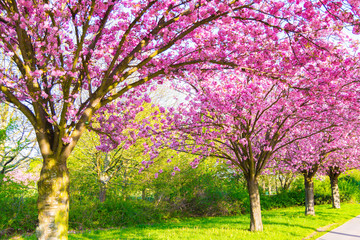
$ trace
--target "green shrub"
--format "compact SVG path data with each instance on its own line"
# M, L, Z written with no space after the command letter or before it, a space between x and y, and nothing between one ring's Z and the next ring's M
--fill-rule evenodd
M36 207L37 197L36 190L26 188L26 187L11 181L3 182L0 186L0 207L1 211L0 218L0 238L7 238L7 236L16 233L30 232L35 230L38 221L37 218L37 205Z
M110 198L101 204L96 198L88 201L73 201L70 205L69 224L71 229L83 230L83 229L106 228L125 226L142 224L153 223L161 220L163 215L160 209L156 208L153 203L140 200L127 200L125 201L119 198Z
M360 202L360 172L358 171L353 171L348 174L343 174L339 179L339 187L341 200L343 201Z
M134 196L125 200L115 191L108 191L107 201L100 203L98 199L98 189L95 181L91 183L82 179L74 180L72 184L70 198L70 209L69 228L77 230L120 227L155 223L170 218L196 216L222 216L243 214L249 212L250 204L245 182L241 178L229 176L225 178L221 178L211 172L204 172L200 175L190 171L189 172L176 175L174 179L155 182L146 201L138 199ZM4 237L17 232L23 232L34 231L37 225L36 190L30 189L13 182L7 182L0 185L0 205L1 209L0 220L0 236ZM263 210L303 205L305 201L304 183L303 178L299 176L289 189L274 195L267 195L261 190L261 206ZM351 201L356 202L360 201L360 174L355 172L339 177L339 186L342 201ZM330 203L331 199L331 190L328 177L320 179L314 179L315 200L316 204Z
M261 197L261 201L262 209L265 210L275 208L281 208L295 206L303 205L305 200L305 196L303 191L295 190L288 191L290 190L286 191L283 191L277 194L273 195L262 195Z

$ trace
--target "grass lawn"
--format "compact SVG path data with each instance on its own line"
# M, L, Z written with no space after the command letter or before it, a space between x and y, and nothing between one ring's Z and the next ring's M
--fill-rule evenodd
M134 227L106 230L97 230L87 231L77 234L70 234L68 239L112 239L147 239L151 240L164 239L174 240L181 239L187 239L206 240L217 239L221 240L226 239L251 239L255 240L272 239L276 240L287 239L291 240L308 238L306 239L315 239L326 233L326 232L339 226L348 220L360 214L360 204L342 204L341 209L332 209L330 205L315 206L316 216L304 216L304 207L297 207L282 209L277 209L263 212L263 217L264 231L259 233L253 233L247 230L249 227L249 215L244 215L228 217L195 218L177 221L173 220L164 223L160 223L152 225L143 225ZM316 232L320 227L325 227L326 230L322 232ZM36 239L32 236L24 239ZM15 238L19 240L25 238Z

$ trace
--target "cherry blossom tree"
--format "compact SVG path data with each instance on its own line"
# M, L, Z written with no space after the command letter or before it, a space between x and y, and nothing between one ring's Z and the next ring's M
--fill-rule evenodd
M337 156L335 160L333 156L331 156L327 159L332 163L325 164L328 165L326 170L325 168L324 170L326 173L330 180L331 188L331 193L332 207L337 209L340 208L340 193L338 183L338 179L340 175L348 170L354 169L355 168L359 168L359 161L357 155L356 157L352 156L350 157L345 154L338 154L341 156ZM354 152L356 151L351 151Z
M275 81L262 77L251 75L245 76L241 70L218 73L205 73L201 79L193 79L192 87L196 89L192 98L189 102L184 103L176 110L171 111L163 123L172 133L166 132L168 141L168 147L181 151L201 155L190 164L195 167L199 164L199 160L206 155L224 159L229 166L242 172L246 178L250 201L251 231L262 231L263 227L261 217L260 198L258 186L258 178L267 166L275 153L294 142L314 135L328 128L334 127L331 123L324 125L320 128L310 128L310 131L301 131L302 128L323 117L318 111L313 111L314 101L306 96L307 92L300 90L295 86L299 82L296 77L291 85L290 80L286 82ZM158 137L155 142L161 142L163 137Z
M274 154L285 152L288 156L282 158L292 163L306 160L304 164L299 166L299 170L304 174L307 192L307 210L307 214L312 214L313 192L312 179L323 162L334 149L314 149L312 144L317 141L326 145L333 141L327 138L326 132L345 123L342 118L355 115L349 111L349 106L345 107L344 102L352 104L357 103L357 91L353 94L345 90L350 84L353 90L358 88L358 81L354 79L355 73L349 70L356 69L353 58L345 54L343 60L336 55L344 50L338 50L334 57L329 57L324 60L311 62L301 69L291 77L279 79L256 75L252 73L245 73L240 69L233 71L210 71L189 75L187 81L191 86L184 86L184 92L192 93L191 99L184 103L176 110L170 108L168 116L162 120L162 128L167 127L173 134L167 132L154 140L154 157L161 142L169 140L168 147L181 151L201 155L198 159L191 163L195 168L202 156L212 156L225 159L231 167L242 171L247 181L251 207L251 219L250 230L255 231L261 231L262 227L259 195L257 183L258 177L269 164ZM344 129L340 128L335 138L338 139ZM148 126L145 131L158 131ZM346 64L338 64L336 59ZM318 148L324 147L319 143Z
M104 1L95 0L75 1L45 1L14 0L0 2L0 39L2 63L0 77L0 86L1 98L18 108L26 117L34 128L41 153L44 160L38 185L39 193L38 207L39 211L39 226L37 230L39 239L67 239L69 199L68 195L69 179L66 162L82 134L90 123L95 112L119 98L126 102L140 101L146 91L145 82L161 83L164 76L180 76L198 69L229 68L240 67L244 71L279 76L283 74L292 74L288 71L315 57L325 57L324 50L329 50L325 38L338 30L327 15L321 13L320 4L313 5L307 1L288 2L249 0L184 1L180 0Z
M358 158L353 155L357 153L357 139L355 131L359 123L359 91L358 70L355 63L347 64L353 60L347 58L346 65L353 67L340 66L343 64L336 64L330 69L324 68L329 70L320 75L321 84L313 86L307 90L310 98L317 99L317 104L313 106L316 112L322 113L323 117L314 119L313 124L302 129L303 132L313 132L313 129L320 129L331 124L333 128L325 130L318 134L291 144L276 156L281 161L277 163L277 167L286 171L299 172L304 176L305 190L305 215L315 215L314 202L314 188L313 179L316 174L328 174L332 185L333 206L338 207L340 202L337 183L337 179L340 173L344 171L348 168L358 166Z
M358 1L354 0L335 1L331 1L325 0L327 1L323 1L319 2L323 7L327 15L332 19L340 24L339 26L341 26L348 29L352 31L353 34L359 34L360 32L360 5Z
M359 142L359 136L358 132L353 130L350 132L343 129L343 135L337 145L338 146L333 148L334 151L330 153L322 169L321 168L321 173L328 176L330 180L332 197L332 208L340 208L340 195L338 183L338 179L340 175L348 170L359 168L360 164L359 155L359 148L358 150Z
M336 150L331 147L327 148L328 145L334 141L327 133L322 133L303 140L295 143L287 147L281 155L281 157L277 157L282 160L277 166L281 169L285 169L285 171L289 171L298 172L302 174L304 178L305 190L305 215L315 215L315 211L314 186L313 180L315 176L322 167L327 158L331 152Z
M287 147L278 157L281 161L277 163L277 167L286 171L299 172L304 176L305 192L305 215L315 215L314 185L313 180L316 174L329 176L332 190L332 203L334 208L340 208L340 198L338 184L338 178L341 173L345 171L359 166L359 161L356 155L358 152L356 149L355 144L357 144L357 136L350 135L345 126L337 126L306 139L303 139Z
M30 172L29 172L24 168L16 168L16 169L6 174L5 179L7 181L11 180L11 181L33 188L36 184L36 183L39 179L39 178L38 174Z

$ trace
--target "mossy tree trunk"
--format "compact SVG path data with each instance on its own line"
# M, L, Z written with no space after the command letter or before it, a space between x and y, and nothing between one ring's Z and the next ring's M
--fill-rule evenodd
M38 206L38 215L39 225L37 229L37 235L39 240L52 240L59 239L64 240L68 239L68 230L69 208L69 173L66 164L66 159L56 159L52 157L44 158L44 161L40 176L40 179L38 183L38 187L39 195L37 204Z
M43 165L40 174L40 178L38 182L38 194L39 194L37 203L39 224L36 230L37 238L40 240L68 240L69 204L69 187L70 183L69 176L69 171L67 167L67 160L74 148L85 128L85 124L80 124L79 129L74 131L71 143L65 143L61 141L62 137L61 131L58 129L52 129L48 124L43 128L36 128L35 132L39 146L43 159Z

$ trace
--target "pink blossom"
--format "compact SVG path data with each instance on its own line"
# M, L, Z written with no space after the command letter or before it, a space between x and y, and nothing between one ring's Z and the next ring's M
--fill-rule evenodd
M68 144L72 142L72 138L70 137L64 137L63 139L62 137L62 141L65 143L69 143Z

